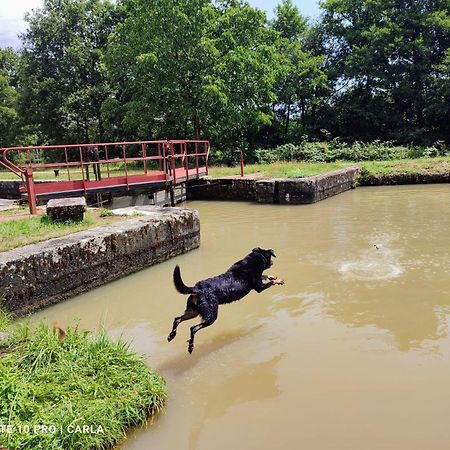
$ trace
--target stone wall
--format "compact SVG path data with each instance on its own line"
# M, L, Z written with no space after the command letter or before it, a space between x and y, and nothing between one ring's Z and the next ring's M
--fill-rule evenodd
M172 257L198 247L200 243L200 225L198 213L193 210L174 208L162 208L154 207L154 211L145 216L128 220L105 227L96 228L40 243L0 253L0 294L7 309L17 315L24 314L50 304L55 303Z
M358 166L354 166L306 178L271 179L230 177L226 178L198 180L188 185L187 199L218 200L239 200L256 201L260 203L294 204L313 203L345 191L354 187L354 179L359 170Z
M187 200L233 200L256 201L256 188L255 183L257 179L248 177L243 178L239 177L217 178L219 179L205 178L188 182L187 189Z
M19 190L20 184L21 186L21 181L17 180L11 181L13 180L9 181L0 181L0 198L7 199L20 199L21 197Z

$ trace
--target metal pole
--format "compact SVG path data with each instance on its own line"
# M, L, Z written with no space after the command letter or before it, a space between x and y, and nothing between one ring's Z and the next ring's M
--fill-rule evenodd
M32 168L26 168L25 171L26 187L27 191L28 203L31 216L32 215L37 215L37 211L35 191L34 187L33 172Z
M241 177L245 176L244 175L244 161L243 150L240 150L240 163Z

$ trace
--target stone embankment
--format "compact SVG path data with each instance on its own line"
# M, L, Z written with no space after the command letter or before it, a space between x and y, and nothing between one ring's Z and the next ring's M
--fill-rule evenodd
M16 200L21 198L21 194L19 190L21 183L22 182L18 180L4 181L0 180L0 198L5 199L12 199Z
M350 189L354 186L354 179L360 169L356 166L346 168L315 176L303 178L269 179L262 179L258 177L230 177L213 179L211 178L196 180L188 186L187 199L218 200L236 200L255 201L259 203L292 204L305 204L317 202Z
M7 310L17 315L21 315L60 301L188 251L198 247L200 243L200 223L197 211L177 208L146 207L145 215L101 228L96 228L66 236L0 253L0 295Z

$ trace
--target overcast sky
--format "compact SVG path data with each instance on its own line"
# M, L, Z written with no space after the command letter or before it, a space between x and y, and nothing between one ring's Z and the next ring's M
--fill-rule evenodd
M20 46L20 42L17 35L25 30L26 26L24 19L25 13L42 5L42 0L0 0L0 47L6 47L10 46L16 48ZM293 2L299 9L302 15L312 18L317 17L319 13L318 0L293 0ZM271 18L273 11L279 2L278 0L248 0L250 4L266 11Z

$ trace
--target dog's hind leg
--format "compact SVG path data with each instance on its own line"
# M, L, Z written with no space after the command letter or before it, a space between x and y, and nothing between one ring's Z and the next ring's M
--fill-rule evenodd
M218 312L217 308L215 310L210 312L204 319L202 323L196 325L191 327L191 333L190 338L188 342L188 350L191 354L194 348L194 339L195 335L200 329L205 328L211 325L216 321Z
M198 310L195 307L195 303L192 298L191 300L191 295L188 300L186 309L183 315L174 319L173 326L172 330L167 338L169 342L175 338L178 325L182 322L186 320L192 319L198 316L199 314Z

